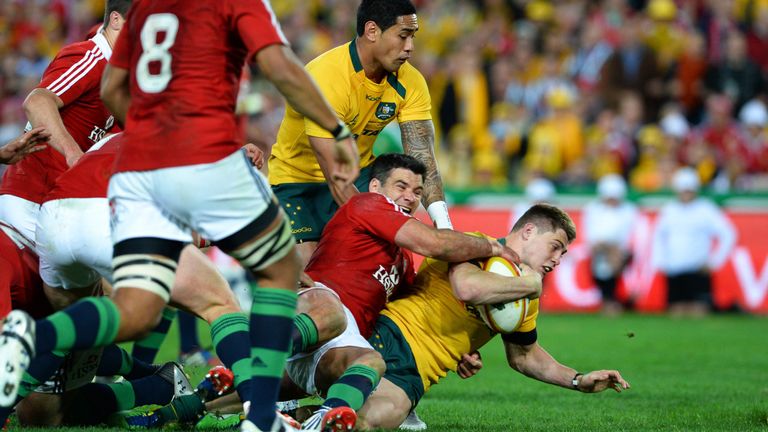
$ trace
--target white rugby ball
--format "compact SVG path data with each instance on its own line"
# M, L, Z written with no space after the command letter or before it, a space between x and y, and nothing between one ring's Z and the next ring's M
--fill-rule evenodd
M526 298L510 302L476 306L482 319L489 328L498 333L511 333L517 330L525 318L530 303L529 299ZM485 262L483 266L483 270L510 277L518 277L521 273L519 269L515 264L511 263L500 257L492 257Z

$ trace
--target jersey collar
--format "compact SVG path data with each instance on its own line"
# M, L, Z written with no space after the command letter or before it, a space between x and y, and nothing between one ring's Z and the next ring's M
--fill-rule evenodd
M95 43L102 53L107 61L110 59L112 52L112 48L111 48L102 31L100 31L90 40Z
M349 52L353 67L356 73L363 71L363 66L358 54L356 47L356 38L351 41L349 45ZM386 79L387 83L396 90L397 93L403 98L405 98L405 87L398 81L397 76L393 73L388 73Z

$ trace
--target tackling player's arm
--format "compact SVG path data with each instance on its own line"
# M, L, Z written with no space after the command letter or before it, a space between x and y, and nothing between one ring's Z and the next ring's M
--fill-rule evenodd
M50 134L44 128L40 127L26 132L21 135L0 148L0 164L14 164L30 153L36 152L46 148L46 141L50 138Z
M483 270L473 263L465 262L450 266L449 277L454 294L461 301L471 304L491 304L512 301L527 297L531 299L537 298L541 295L542 285L542 275L523 264L518 265L522 271L521 276L517 277L504 276Z
M574 369L561 364L556 360L534 340L531 344L523 340L534 331L520 334L513 333L504 337L505 350L509 366L527 376L543 382L588 393L594 393L609 389L619 392L630 387L629 383L625 381L619 372L615 370L599 370L590 372L586 374L580 374Z
M401 247L422 255L448 262L459 262L494 256L500 256L511 261L517 260L517 256L512 250L493 239L468 235L451 230L437 229L428 226L416 219L411 219L404 223L397 232L394 239L396 244Z
M125 125L125 119L130 103L129 74L128 70L108 63L102 76L100 92L101 98L107 108L113 115L115 119L121 127Z
M416 120L400 123L402 141L405 153L414 157L426 165L427 171L424 180L424 192L422 198L422 205L427 209L430 216L438 228L452 228L445 201L442 182L435 156L434 148L435 134L432 120Z
M46 128L50 135L48 142L52 147L64 156L68 166L72 166L82 155L83 153L78 144L67 130L61 117L59 110L64 107L64 103L62 99L51 91L45 88L36 88L29 93L23 104L23 108L29 122L33 128L42 127Z
M332 133L335 139L329 139L320 144L324 151L328 172L323 171L327 179L342 189L352 184L359 174L359 156L354 139L346 125L341 122L313 80L290 49L283 45L276 44L265 47L257 52L255 57L260 70L277 88L283 95L291 106L298 112Z
M333 139L310 136L307 137L314 152L319 165L323 174L326 179L331 179L332 175L334 156L334 146L335 144ZM360 193L354 183L343 185L329 181L328 183L331 194L337 204L340 206L347 202L353 196Z

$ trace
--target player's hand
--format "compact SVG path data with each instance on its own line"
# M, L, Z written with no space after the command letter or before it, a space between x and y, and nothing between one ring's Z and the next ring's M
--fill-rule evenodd
M488 239L492 247L492 251L491 256L496 256L501 257L510 262L516 264L520 263L520 259L517 253L513 250L507 246L503 245L494 239Z
M601 370L597 371L593 371L579 378L578 390L588 393L595 393L603 391L607 389L612 389L617 392L630 388L630 384L626 381L623 378L619 372L615 370Z
M47 146L46 142L51 137L45 128L38 127L24 133L19 137L0 148L0 163L7 164L14 164L29 154L45 149Z
M463 354L462 357L457 366L457 373L462 379L466 379L471 377L478 373L483 366L481 357L480 352L476 351L470 354Z
M526 264L521 262L517 264L519 269L521 270L521 277L527 277L531 282L531 287L533 291L527 298L531 299L535 299L540 297L542 292L543 284L543 275Z
M242 148L248 158L255 167L260 170L264 164L264 151L252 143L246 143Z
M345 189L355 181L359 175L360 170L359 163L359 153L354 138L350 136L347 138L334 142L333 153L334 163L331 172L331 179L339 189Z
M315 282L314 281L307 273L303 272L301 272L299 280L299 288L307 288L315 286Z

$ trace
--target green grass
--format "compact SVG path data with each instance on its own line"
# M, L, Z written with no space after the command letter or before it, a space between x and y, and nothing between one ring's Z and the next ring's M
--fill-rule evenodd
M610 391L597 394L582 394L538 382L521 375L507 367L500 340L494 340L482 351L485 368L476 376L464 381L453 375L431 389L416 410L429 426L429 431L644 431L653 430L676 431L768 431L768 319L748 316L717 316L701 319L671 319L667 317L629 315L618 318L607 318L595 315L548 315L544 313L539 319L539 343L559 361L585 372L595 369L619 369L633 388L620 394ZM159 358L171 359L179 345L174 329ZM63 432L108 429L63 428ZM193 370L198 377L203 370Z

